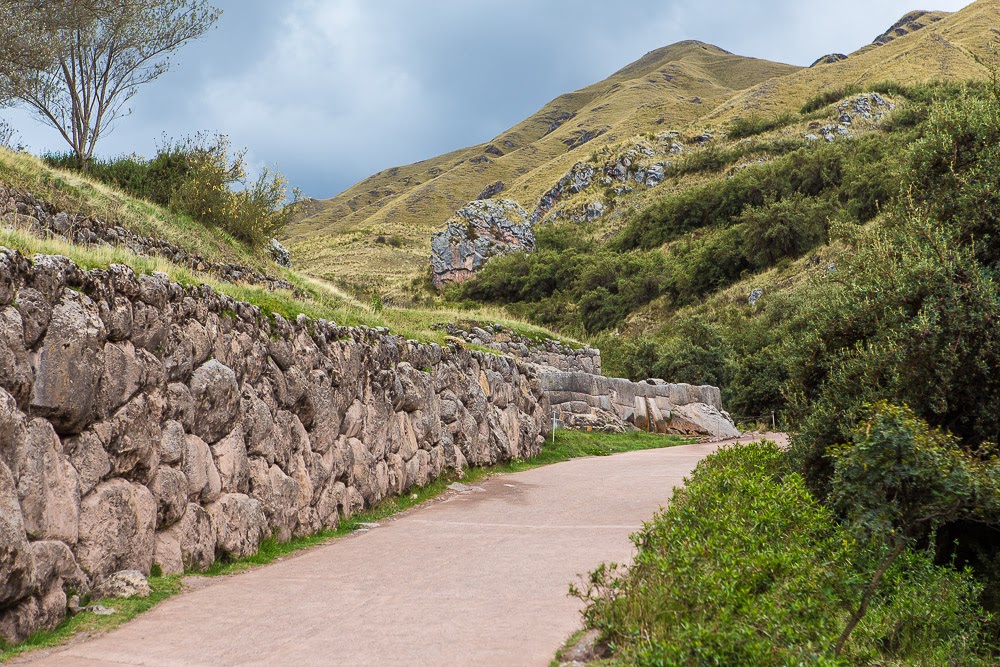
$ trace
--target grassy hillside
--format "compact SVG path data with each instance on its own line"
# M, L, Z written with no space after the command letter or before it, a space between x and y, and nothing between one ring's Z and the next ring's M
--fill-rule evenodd
M738 56L701 42L682 42L653 52L597 84L554 100L533 116L489 142L410 165L380 172L332 199L310 202L304 217L289 228L286 240L306 270L359 294L376 290L398 297L410 292L409 281L426 273L430 237L457 210L499 181L506 187L500 196L515 199L529 210L577 162L620 153L639 141L655 141L672 130L689 139L712 129L724 133L735 119L766 119L797 112L818 94L890 80L904 84L981 79L986 75L994 26L1000 24L1000 5L994 0L982 0L955 14L916 11L906 16L873 43L839 62L805 69ZM687 188L696 178L680 183L670 181L651 192L618 197L615 214L605 222L602 234L617 232L632 211L641 209L670 188ZM808 129L792 126L783 134L799 138Z
M225 282L210 274L198 272L162 258L139 255L122 246L80 246L58 239L47 239L31 234L13 220L0 219L0 245L18 250L29 256L37 253L66 255L85 268L104 268L113 263L130 265L140 275L158 271L183 284L209 284L218 291L292 319L300 313L346 325L384 326L408 338L445 343L445 334L431 327L441 323L469 320L501 323L534 337L553 337L552 332L510 317L502 308L486 307L472 311L384 308L360 301L320 279L276 265L264 250L252 248L215 227L207 225L130 196L112 187L76 174L52 168L33 156L0 148L0 187L22 189L62 211L78 213L120 226L142 235L162 240L213 262L237 263L291 283L299 293Z
M937 81L960 81L985 78L988 73L987 65L991 58L990 45L997 35L994 30L1000 23L1000 4L994 0L981 0L954 14L933 14L940 20L928 23L922 29L893 39L882 45L874 44L861 49L843 61L813 67L765 82L737 95L706 116L706 122L717 124L750 114L771 115L798 109L819 92L888 81L909 84Z
M793 72L799 68L734 55L716 47L696 42L683 42L653 52L597 84L554 100L534 115L486 144L468 148L412 165L390 169L370 177L329 201L312 204L309 217L292 225L286 234L289 247L307 270L348 287L361 286L396 287L426 270L430 238L460 207L479 196L487 186L502 180L509 189L517 182L517 198L532 209L540 196L578 161L597 149L654 129L681 127L693 122L741 90L768 79ZM396 246L377 243L379 237L397 237Z

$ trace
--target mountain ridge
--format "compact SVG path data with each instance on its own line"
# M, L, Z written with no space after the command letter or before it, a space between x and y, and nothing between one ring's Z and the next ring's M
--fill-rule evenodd
M983 78L987 46L982 39L991 21L1000 25L1000 9L996 0L980 0L956 13L911 11L874 41L842 60L808 68L743 57L697 40L684 40L650 52L596 84L557 97L528 118L489 141L415 163L381 171L328 200L310 203L307 215L290 226L286 239L301 267L356 292L405 293L413 289L406 284L426 274L430 237L459 209L484 194L515 199L528 209L575 165L600 151L655 132L713 127L719 129L743 116L775 116L795 110L819 92L891 79L906 83Z

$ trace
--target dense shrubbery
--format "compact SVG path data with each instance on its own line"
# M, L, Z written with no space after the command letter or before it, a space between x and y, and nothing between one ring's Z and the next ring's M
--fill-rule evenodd
M593 334L619 326L633 311L664 295L675 308L689 304L748 275L801 256L828 241L831 218L862 223L872 218L898 188L885 168L887 141L876 139L853 141L849 148L835 146L800 149L772 163L738 172L732 178L681 193L642 213L612 244L601 244L588 239L580 227L567 224L542 226L538 231L537 251L529 255L515 254L492 260L474 280L451 293L456 299L505 304L522 316L569 331ZM666 240L674 241L665 250L653 249ZM884 161L880 172L871 167Z
M799 119L793 114L787 112L773 117L766 117L758 115L752 115L745 117L739 117L732 121L727 129L727 136L732 139L741 139L754 136L785 127Z
M783 664L794 661L835 664L835 644L845 636L844 660L852 664L976 664L984 627L995 644L1000 624L984 621L975 600L1000 611L1000 509L996 444L1000 439L1000 164L1000 94L985 87L922 86L906 90L884 85L883 92L906 95L910 103L884 123L884 131L863 139L805 149L670 197L636 217L610 245L589 241L579 227L543 227L539 255L494 261L462 294L507 303L522 314L569 329L592 332L609 374L721 385L728 410L741 417L777 413L784 426L798 431L783 472L748 482L768 466L761 462L726 474L701 471L701 480L640 536L638 565L619 580L599 571L589 592L590 620L635 664ZM736 280L777 265L768 281L797 284L791 289L773 287L752 307L743 295L702 301ZM656 336L640 338L614 331L634 310L656 298L645 317L661 319L658 329L636 319L629 327L657 330ZM814 554L835 554L838 586L827 586ZM783 271L789 260L815 253L809 278ZM794 519L802 521L786 534L760 524ZM836 247L818 251L834 237ZM782 559L795 553L795 567Z
M663 200L645 210L633 219L615 242L616 249L656 248L698 229L729 227L745 210L792 197L827 197L851 206L859 222L868 222L877 212L879 203L886 203L898 192L898 184L890 178L895 143L890 137L875 135L853 141L800 149L765 164L739 171L730 178L687 190ZM872 164L881 165L878 171L872 169Z
M602 566L577 594L588 602L585 617L590 626L599 629L617 658L629 664L657 666L703 664L734 665L842 664L973 665L982 663L984 613L976 601L980 589L969 574L933 565L932 556L923 551L902 549L876 578L885 560L877 542L859 540L855 522L840 523L833 512L813 498L802 477L792 469L786 456L774 445L767 443L723 450L700 463L686 487L676 491L670 506L633 538L639 551L628 572ZM865 610L838 657L837 644L866 600Z
M169 141L160 146L155 157L149 161L135 154L106 160L93 158L88 165L88 175L134 195L211 225L220 227L239 239L251 244L258 244L275 233L287 223L293 210L287 199L287 182L281 174L272 172L265 167L255 180L248 177L244 150L231 153L228 137L222 136L197 135L180 141ZM65 169L76 169L79 161L73 153L56 153L43 156L50 165Z
M577 228L546 226L537 231L537 251L531 254L514 254L494 259L475 280L453 289L452 297L510 304L512 309L541 323L571 329L576 325L591 333L616 326L631 312L661 293L663 279L667 269L664 256L652 253L617 253L586 238Z

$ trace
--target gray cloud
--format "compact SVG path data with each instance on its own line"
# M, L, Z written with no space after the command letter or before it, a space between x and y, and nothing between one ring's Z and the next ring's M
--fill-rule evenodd
M555 96L600 80L649 51L683 39L698 38L739 54L804 65L826 52L849 52L869 42L912 7L912 0L841 0L835 11L820 11L815 4L797 1L693 0L506 0L501 3L478 0L216 0L225 12L217 30L177 53L173 70L135 97L133 115L121 120L99 149L106 155L134 152L151 155L161 135L180 137L203 130L230 134L235 145L249 147L252 161L276 165L310 196L329 197L377 170L418 160L489 139L529 115ZM62 149L59 138L20 112L4 112L33 150ZM966 0L935 0L939 9L955 10L970 3Z

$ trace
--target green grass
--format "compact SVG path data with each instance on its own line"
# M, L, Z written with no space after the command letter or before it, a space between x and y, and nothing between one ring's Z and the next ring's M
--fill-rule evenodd
M376 507L342 522L339 528L283 543L273 539L264 540L255 556L233 561L218 561L206 571L187 573L196 576L224 576L268 564L299 551L324 544L357 531L363 524L376 523L424 503L444 493L453 482L460 480L466 484L473 484L494 475L519 472L583 457L606 456L633 451L657 449L693 443L694 439L672 436L660 436L637 432L623 435L561 431L556 436L554 445L550 439L537 457L529 460L516 460L495 467L467 469L461 478L453 475L443 477L425 487L413 490L405 496L388 498ZM59 646L78 636L107 633L183 590L179 576L149 577L152 594L149 598L105 599L99 604L119 610L114 616L102 616L86 613L68 618L54 630L38 632L19 646L9 647L0 642L0 663L5 663L31 650Z
M106 599L100 601L100 605L117 610L114 615L100 616L90 613L84 613L69 617L54 630L39 631L24 642L16 646L8 646L0 640L0 663L5 663L31 651L59 646L74 638L95 634L101 634L111 631L181 591L182 587L179 576L151 577L149 581L152 593L148 598Z

